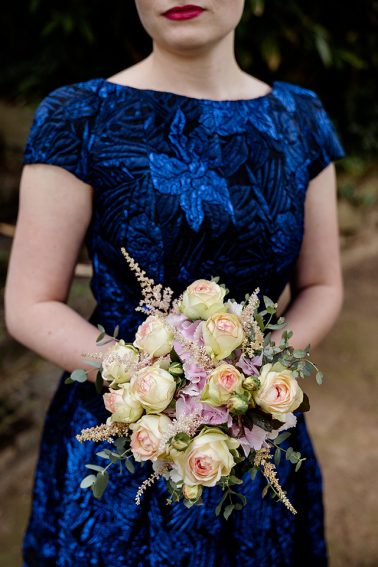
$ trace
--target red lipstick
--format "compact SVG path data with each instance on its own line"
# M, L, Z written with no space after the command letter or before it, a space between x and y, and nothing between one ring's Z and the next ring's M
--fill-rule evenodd
M204 9L196 5L188 4L189 5L178 6L174 7L167 11L163 15L167 18L173 20L183 20L192 19L200 15L204 10Z

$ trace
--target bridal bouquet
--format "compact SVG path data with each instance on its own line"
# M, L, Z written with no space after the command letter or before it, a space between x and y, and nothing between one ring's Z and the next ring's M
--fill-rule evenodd
M187 507L201 503L202 489L221 485L223 495L215 512L226 517L246 504L246 497L235 488L243 483L244 474L249 473L253 478L259 470L267 480L263 496L270 490L292 513L297 513L279 483L275 467L283 454L298 470L305 458L291 447L284 449L279 445L291 435L288 430L296 426L295 412L309 411L309 402L298 381L316 370L316 380L321 384L322 374L309 359L309 349L295 350L289 343L292 332L283 331L280 343L276 345L271 339L271 331L284 328L285 322L282 317L275 319L277 306L266 296L261 309L258 288L241 303L231 299L224 301L228 291L218 278L196 280L175 300L171 289L154 283L123 248L122 253L139 281L143 297L136 309L145 313L147 317L137 330L132 345L117 337L117 328L112 339L106 337L104 328L99 325L98 344L112 343L104 354L83 355L97 373L96 386L101 391L104 385L109 389L102 397L109 414L106 423L82 431L76 438L81 442L87 440L109 442L109 447L96 454L108 462L104 465L86 464L92 472L81 481L81 488L91 488L95 497L100 498L108 484L110 467L115 464L134 472L134 462L151 461L153 473L143 482L135 496L136 504L140 503L144 491L159 477L164 478L169 492L167 503L182 500ZM77 369L65 382L85 381L90 370Z

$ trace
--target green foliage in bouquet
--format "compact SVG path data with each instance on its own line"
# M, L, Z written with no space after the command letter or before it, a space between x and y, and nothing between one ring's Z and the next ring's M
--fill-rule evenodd
M223 301L229 290L217 278L195 280L176 300L171 289L155 283L123 248L122 253L140 284L143 297L136 308L148 316L138 329L132 344L118 338L119 328L110 337L103 326L99 325L98 344L112 343L105 354L83 355L90 369L77 369L67 378L66 383L84 382L91 372L96 372L96 389L101 393L105 386L104 403L110 415L106 423L82 431L76 438L80 441L108 441L111 447L98 452L97 456L109 462L104 465L86 464L91 471L80 484L83 489L91 488L95 498L101 498L109 481L109 470L113 465L134 472L134 462L152 462L153 473L140 484L135 500L139 505L144 491L158 479L163 477L168 493L167 504L182 501L186 507L202 504L202 491L219 485L224 493L214 513L227 517L246 505L246 496L238 489L247 473L252 480L259 471L268 482L262 492L262 498L268 494L282 502L292 513L296 513L277 477L276 467L284 457L298 471L306 458L292 447L282 446L290 436L288 429L295 427L296 417L293 412L303 413L310 410L309 399L299 386L299 381L315 372L317 381L320 385L324 376L309 358L310 345L303 349L294 349L290 342L292 332L284 329L286 325L284 317L277 317L277 304L264 295L260 301L259 289L239 303L232 299ZM282 331L279 343L272 341L272 332Z

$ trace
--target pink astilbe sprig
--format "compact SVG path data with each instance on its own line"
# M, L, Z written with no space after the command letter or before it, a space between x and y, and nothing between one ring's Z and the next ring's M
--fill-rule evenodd
M178 418L173 420L162 437L160 441L158 452L162 453L166 450L166 446L170 439L174 437L179 433L186 433L190 437L194 436L194 435L197 430L203 423L203 418L196 412L187 415L183 414Z
M259 304L258 294L260 290L257 287L254 292L250 296L246 304L243 308L242 312L239 318L242 324L244 332L244 339L241 346L243 353L249 358L253 358L255 352L259 350L263 347L264 335L254 317L254 314Z
M212 369L216 365L207 353L205 347L200 345L194 341L192 341L184 336L182 332L177 329L172 327L174 334L174 338L183 348L183 349L187 355L184 360L188 360L188 356L191 362L193 362L204 369Z
M162 284L155 284L154 280L146 275L146 272L140 268L138 263L131 257L124 247L122 247L121 251L127 262L131 270L135 272L137 280L140 284L143 297L135 309L137 311L141 311L149 315L153 314L158 315L160 314L167 315L172 307L173 290L168 286L163 287Z

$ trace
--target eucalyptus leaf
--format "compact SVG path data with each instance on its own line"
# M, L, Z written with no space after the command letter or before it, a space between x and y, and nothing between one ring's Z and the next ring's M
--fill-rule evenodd
M98 499L101 498L107 486L109 480L109 476L107 472L103 472L98 474L96 478L96 480L92 487L92 492L93 490L94 497Z
M299 460L296 465L295 470L295 472L298 472L301 466L302 462L302 460Z
M125 465L128 471L132 474L135 472L135 467L131 460L130 459L126 459L125 461Z
M323 380L324 376L322 372L321 371L317 371L316 376L316 381L320 386L323 382Z
M278 448L276 448L274 455L274 462L276 466L278 466L280 462L281 456L281 450Z
M109 450L105 450L103 451L98 452L95 454L101 458L103 458L109 460L110 455L110 451Z
M258 468L253 468L249 470L249 473L252 480L254 480L257 474L258 470Z
M274 444L278 445L287 439L291 436L291 433L289 432L282 432L273 440Z
M243 484L243 480L233 475L232 474L229 478L229 482L230 484L234 484L238 485Z
M273 301L268 297L264 295L263 298L264 304L267 310L270 306L271 307L275 308L275 305Z
M98 465L90 464L86 464L85 466L86 468L100 472L102 472L104 469L104 467Z
M289 460L291 456L294 451L295 450L291 447L289 447L286 452L286 459Z
M247 502L247 500L244 494L238 493L240 492L236 492L234 493L241 501L243 506L245 506Z
M235 505L234 504L230 504L226 506L224 511L223 514L224 517L227 521L235 507Z
M86 381L87 379L87 373L85 370L81 369L76 369L71 373L70 378L74 381L76 381L82 383Z
M217 516L219 516L221 512L222 506L228 494L227 490L223 495L220 501L215 510L216 517Z
M95 475L92 474L87 476L81 481L80 486L83 489L88 488L93 485L96 480L96 475Z

